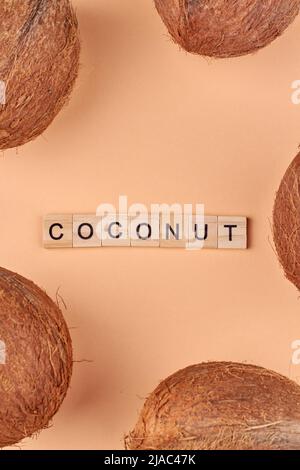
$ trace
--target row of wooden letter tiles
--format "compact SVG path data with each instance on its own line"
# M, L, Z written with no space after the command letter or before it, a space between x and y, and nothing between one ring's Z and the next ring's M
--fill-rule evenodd
M109 215L104 218L89 214L65 214L61 215L48 215L44 218L43 235L43 243L45 248L64 248L114 246L178 248L233 249L247 249L247 217L221 216L206 216L201 220L196 216L184 216L180 214L172 214L166 218L162 214L150 217L149 215L134 217L127 215Z

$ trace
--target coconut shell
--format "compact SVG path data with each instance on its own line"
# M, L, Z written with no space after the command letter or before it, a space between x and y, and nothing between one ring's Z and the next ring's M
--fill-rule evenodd
M5 149L22 145L42 134L68 100L78 73L80 49L77 20L69 0L24 0L20 1L2 0L0 4L0 80L6 84L6 103L0 106L0 148Z
M235 363L213 362L195 365L179 371L162 382L146 401L136 426L125 441L126 448L133 450L270 450L300 449L300 387L295 383L276 373L257 366Z
M274 241L279 260L284 270L286 276L300 291L300 152L290 165L283 178L276 196L273 213L273 233Z
M187 51L205 56L222 58L240 56L254 52L270 43L284 32L300 11L300 0L178 0L154 0L157 9L174 41Z
M57 305L35 284L19 275L0 268L0 341L1 349L0 374L0 448L14 444L48 426L51 419L60 407L68 389L72 372L72 346L69 332L61 312ZM5 345L5 355L3 349Z

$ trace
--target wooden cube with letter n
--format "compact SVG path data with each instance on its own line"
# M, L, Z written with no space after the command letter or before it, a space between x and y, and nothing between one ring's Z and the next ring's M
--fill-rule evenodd
M177 212L169 212L165 211L160 214L160 247L165 248L185 248L188 241L188 235L185 230L185 217L183 213Z
M247 217L241 217L219 216L218 219L218 249L247 249Z

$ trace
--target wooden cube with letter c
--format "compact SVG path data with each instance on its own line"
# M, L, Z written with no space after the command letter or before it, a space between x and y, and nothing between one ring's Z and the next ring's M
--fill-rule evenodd
M127 214L107 214L101 218L102 229L101 227L102 234L102 246L109 247L130 247L129 223Z
M43 240L45 248L72 248L73 244L73 215L68 214L64 215L48 215L44 217L44 221Z

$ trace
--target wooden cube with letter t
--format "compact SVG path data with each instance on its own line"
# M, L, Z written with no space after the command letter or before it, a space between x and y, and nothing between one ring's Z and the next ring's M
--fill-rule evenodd
M56 215L47 215L44 219L44 229L43 233L44 247L47 248L71 248L73 245L73 215L68 214L64 215Z
M242 217L218 216L218 249L247 249L247 217Z

